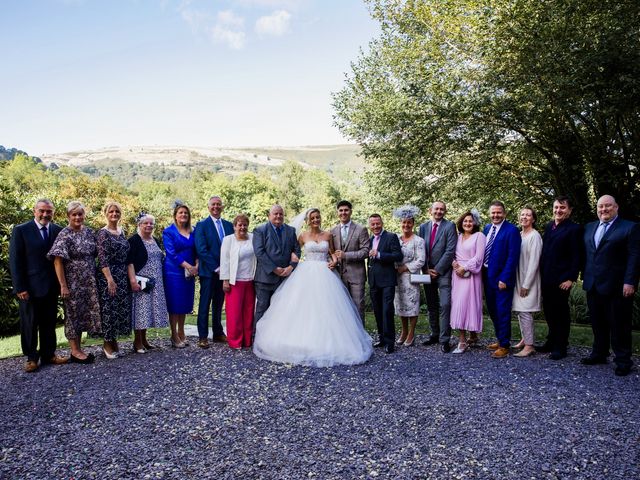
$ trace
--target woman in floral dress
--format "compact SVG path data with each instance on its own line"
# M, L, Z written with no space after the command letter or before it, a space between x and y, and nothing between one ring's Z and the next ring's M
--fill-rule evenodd
M48 259L53 259L56 273L60 286L61 295L63 299L65 315L65 335L69 342L71 351L70 362L83 364L92 363L95 357L92 353L87 354L81 348L81 338L83 331L93 335L99 334L101 327L101 322L95 275L96 244L94 231L84 225L85 215L85 209L82 203L73 200L67 207L67 213L69 225L63 229L57 237L48 254Z
M127 263L129 244L122 231L118 225L122 215L121 206L116 202L110 201L102 208L108 224L97 232L97 240L98 266L97 279L102 321L102 331L104 339L103 351L108 360L117 358L119 350L117 340L118 336L128 336L131 332L131 294L129 286L128 269L134 267Z
M420 303L420 285L411 283L410 278L411 274L419 274L425 262L425 246L424 239L414 233L415 218L420 212L417 207L405 206L394 211L394 216L401 220L402 233L398 234L404 259L396 265L398 276L398 281L395 294L394 305L396 314L400 316L402 327L401 334L396 343L399 345L412 346L415 340L415 330L419 313Z
M145 353L151 349L156 348L147 341L147 328L165 328L170 325L163 282L163 263L164 255L157 240L152 236L155 224L155 218L151 215L143 213L138 216L137 222L138 228L136 234L129 238L130 251L128 263L132 263L134 268L130 269L129 279L131 287L134 292L132 302L132 323L135 335L134 342L134 352L139 353ZM153 285L142 289L136 280L136 276L149 280Z

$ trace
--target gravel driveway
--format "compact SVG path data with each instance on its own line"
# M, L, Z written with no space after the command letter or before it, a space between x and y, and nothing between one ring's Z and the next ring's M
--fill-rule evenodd
M577 363L584 350L572 350L569 357L557 363L543 358L493 360L485 349L475 349L465 355L444 355L435 347L402 348L391 356L377 350L369 362L361 366L320 369L268 363L257 358L249 351L236 352L216 343L208 350L199 350L192 341L190 348L175 351L168 346L145 355L129 353L124 358L108 362L95 346L98 359L94 365L47 366L32 374L22 373L23 358L0 361L2 413L5 417L0 427L0 479L111 479L260 478L287 479L310 478L403 478L624 479L640 478L640 376L637 369L625 378L614 377L612 365L586 367Z

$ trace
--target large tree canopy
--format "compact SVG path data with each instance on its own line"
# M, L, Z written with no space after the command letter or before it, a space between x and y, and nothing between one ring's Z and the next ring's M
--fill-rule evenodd
M380 23L383 31L353 65L343 89L334 95L335 121L344 134L362 145L364 156L375 165L369 180L395 202L412 201L424 204L438 195L460 204L482 206L495 197L504 198L515 207L528 203L547 208L551 197L568 193L576 203L575 215L581 220L592 219L594 198L608 192L616 197L625 216L640 219L640 191L638 183L640 108L640 4L635 0L369 0L371 13Z

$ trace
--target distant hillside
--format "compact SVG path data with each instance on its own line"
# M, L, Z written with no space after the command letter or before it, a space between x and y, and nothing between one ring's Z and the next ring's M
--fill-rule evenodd
M13 159L16 155L22 154L26 156L30 156L25 152L15 148L10 148L8 149L1 145L0 146L0 161L3 160L9 161ZM41 159L37 157L32 157L36 162L40 163Z
M46 165L55 164L59 166L72 166L92 175L109 174L128 184L143 178L166 180L187 177L194 168L232 174L236 174L246 171L257 171L279 167L286 161L294 161L306 168L316 168L324 170L333 175L340 175L343 171L360 172L364 167L364 162L359 156L360 148L356 145L335 145L331 146L225 148L177 146L146 146L112 147L95 150L79 151L57 154L44 154L41 159Z

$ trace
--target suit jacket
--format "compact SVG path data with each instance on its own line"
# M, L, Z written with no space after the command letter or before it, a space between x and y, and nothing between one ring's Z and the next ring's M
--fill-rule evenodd
M198 272L200 277L212 277L216 271L220 266L220 252L222 242L211 216L209 216L197 223L194 233L196 250L199 259ZM233 234L234 230L231 222L221 219L223 229L225 236Z
M403 258L400 242L397 235L383 230L380 237L378 248L379 258L368 258L368 280L370 288L379 288L397 286L397 272L395 266L395 262L401 262ZM373 235L369 240L369 245L370 251L373 247Z
M338 270L342 278L348 282L365 284L366 278L366 270L365 261L368 256L370 240L367 230L364 226L351 222L346 242L342 245L341 227L341 223L332 228L330 232L332 236L334 248L343 251L344 255L340 264Z
M488 281L490 286L497 288L500 281L504 283L511 289L515 287L517 270L518 266L521 246L521 237L518 229L512 224L505 220L500 229L496 235L489 255L488 268L486 272ZM484 227L484 233L487 238L488 244L492 223Z
M59 286L52 260L48 260L46 256L59 233L63 229L58 225L50 222L49 229L49 240L45 242L34 220L16 226L13 230L10 241L9 261L14 293L26 291L33 297L42 297L59 291Z
M451 278L452 270L452 263L455 255L455 251L457 243L457 234L455 224L449 220L443 219L438 227L434 241L433 248L430 250L430 241L433 222L429 221L421 225L419 229L419 236L423 238L425 242L425 246L426 260L422 272L427 273L428 269L435 269L439 274L441 278Z
M567 280L576 281L583 262L584 243L583 238L583 228L569 219L562 222L554 229L555 222L551 221L546 226L543 237L543 245L540 264L541 281L543 285L550 285L557 286Z
M583 239L586 253L586 258L583 276L583 289L589 291L593 289L603 295L621 294L624 283L637 287L640 273L640 225L618 217L608 228L596 249L594 238L599 221L589 223L585 228Z
M272 224L268 222L257 227L253 233L253 246L257 261L256 270L254 281L263 283L276 284L281 281L281 277L277 276L273 271L276 267L280 267L284 268L290 265L294 268L297 266L297 262L291 262L291 254L294 252L299 259L301 251L297 238L295 229L289 225L283 224L283 228L281 238L276 232Z

